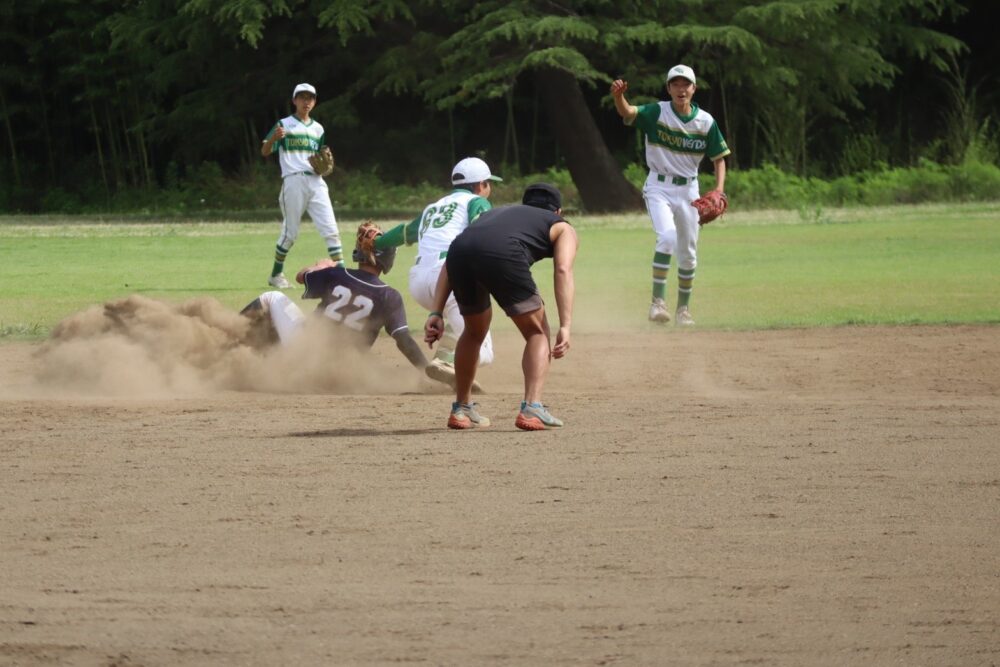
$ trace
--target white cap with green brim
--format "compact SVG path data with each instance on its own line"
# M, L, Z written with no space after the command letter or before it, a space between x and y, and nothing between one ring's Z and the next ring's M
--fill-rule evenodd
M468 157L457 163L453 169L452 174L452 182L454 185L473 184L489 180L502 182L503 179L492 174L489 167L483 160L473 157Z
M315 87L307 83L300 83L294 88L293 95L293 100L299 93L306 92L310 93L316 97L316 91Z
M668 84L673 79L679 77L687 79L692 83L696 83L696 79L695 74L692 68L683 64L679 64L671 68L666 75L666 80Z

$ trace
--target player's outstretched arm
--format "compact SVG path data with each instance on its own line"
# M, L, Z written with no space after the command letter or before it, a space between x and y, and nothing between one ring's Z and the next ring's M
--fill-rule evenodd
M394 227L388 231L375 238L374 243L375 249L382 250L403 245L411 245L417 241L421 216L407 223L402 223Z
M399 350L416 369L422 370L427 366L428 361L409 331L404 329L392 335Z

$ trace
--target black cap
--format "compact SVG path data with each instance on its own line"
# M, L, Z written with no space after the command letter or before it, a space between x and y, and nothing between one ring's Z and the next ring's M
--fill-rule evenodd
M546 183L535 183L526 187L522 199L522 204L554 211L562 208L561 195L558 189L553 185Z

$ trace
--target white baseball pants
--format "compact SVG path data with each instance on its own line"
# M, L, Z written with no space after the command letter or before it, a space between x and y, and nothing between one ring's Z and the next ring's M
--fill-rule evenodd
M680 269L693 270L697 264L697 245L700 227L698 223L699 217L698 211L690 203L700 196L696 179L685 185L674 185L668 180L660 182L655 172L650 172L643 189L643 194L657 239L656 252L673 255L676 259L676 266Z
M279 198L279 203L283 216L282 228L277 245L287 251L292 247L298 236L302 217L307 212L327 244L327 248L342 247L340 236L329 194L328 186L322 177L303 173L285 176Z
M286 345L300 332L305 322L305 317L299 306L283 293L279 291L270 291L259 295L260 302L265 307L278 335L281 344Z
M434 257L421 257L419 262L412 267L409 274L409 289L411 295L417 303L428 310L432 310L434 306L434 296L440 272L444 269L445 259ZM464 321L453 294L447 300L443 314L445 322L451 329L457 339L464 330ZM479 366L489 365L494 359L494 353L491 335L488 331L480 349Z

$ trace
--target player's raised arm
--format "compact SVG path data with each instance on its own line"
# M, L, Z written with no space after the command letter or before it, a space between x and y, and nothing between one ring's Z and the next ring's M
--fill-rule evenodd
M610 91L617 111L626 123L631 123L635 118L638 113L638 108L628 103L625 97L625 93L628 88L628 82L617 78L611 85Z
M286 132L284 128L279 122L269 134L262 143L261 148L261 153L263 157L268 157L273 153L275 144L279 142L285 136Z

